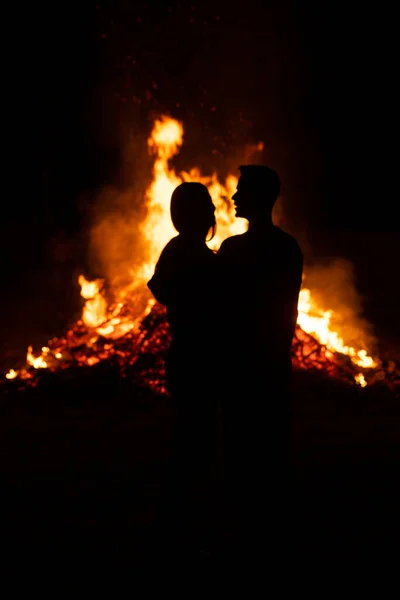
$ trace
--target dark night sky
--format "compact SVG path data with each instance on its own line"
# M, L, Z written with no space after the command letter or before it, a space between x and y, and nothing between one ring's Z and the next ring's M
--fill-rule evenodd
M397 178L398 100L396 92L398 41L393 27L394 17L383 4L362 10L348 3L279 1L258 3L250 1L235 8L232 3L125 2L73 3L52 8L7 9L12 42L3 43L5 156L2 233L2 257L5 305L15 307L7 322L25 327L35 319L38 327L50 331L54 311L40 323L32 311L23 309L22 299L30 294L40 304L39 287L48 285L55 302L64 283L72 290L64 295L66 304L75 292L69 282L85 260L88 207L102 184L119 180L120 148L128 134L148 128L152 113L166 111L183 120L187 134L185 149L189 163L207 163L214 148L217 163L247 143L263 139L268 149L268 158L282 175L290 217L308 241L314 259L343 255L355 263L357 287L365 297L366 315L384 336L393 340L400 338L400 317L397 310L399 285L394 272L399 253L399 220ZM50 240L64 232L74 249L62 268L56 265ZM49 281L48 273L58 272L58 276Z

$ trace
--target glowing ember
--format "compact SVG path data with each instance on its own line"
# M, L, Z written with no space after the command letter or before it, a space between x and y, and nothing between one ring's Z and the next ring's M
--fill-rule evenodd
M85 303L81 319L67 333L64 338L51 340L48 347L43 347L40 356L34 357L32 347L28 348L25 368L18 370L11 369L6 375L7 380L18 379L32 380L33 376L31 369L56 369L72 360L74 364L92 366L112 355L118 359L120 364L133 364L141 351L156 353L168 345L169 335L164 313L159 312L145 285L153 272L154 266L163 247L176 233L170 218L170 197L175 187L184 181L199 181L207 186L216 207L217 235L209 244L213 249L218 249L223 240L232 235L243 233L247 228L247 221L236 218L231 197L236 189L237 178L230 174L222 184L216 174L205 176L196 168L177 174L168 161L178 153L183 141L183 128L181 123L169 117L164 116L156 120L148 142L149 153L154 156L153 179L145 195L147 215L140 227L145 255L139 268L133 273L130 285L112 290L109 304L106 296L103 278L90 281L81 274L78 280ZM323 311L313 300L310 290L303 288L300 292L298 325L293 346L294 363L302 368L322 369L336 377L339 362L335 353L347 355L353 364L364 369L374 369L378 363L362 348L356 348L347 344L332 325L333 311ZM161 319L153 333L141 328L141 323L150 313ZM364 373L352 373L351 377L362 387L368 384ZM161 364L153 382L163 391ZM118 340L127 339L127 345L121 349Z
M13 370L15 369L10 369L10 371L6 374L6 378L11 380L12 379L16 378L18 374L18 371Z
M88 358L87 363L90 366L92 366L100 362L100 359L96 357L93 356Z
M48 347L42 347L42 354L38 357L36 359L32 353L32 346L29 346L28 349L26 359L28 364L32 366L36 369L40 369L48 367L45 357L49 354L50 350Z
M363 374L361 373L360 373L355 376L355 380L361 387L365 387L367 384L367 383Z

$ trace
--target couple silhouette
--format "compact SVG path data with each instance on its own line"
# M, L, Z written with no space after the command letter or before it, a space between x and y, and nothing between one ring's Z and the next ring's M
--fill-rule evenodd
M215 208L207 188L198 182L180 183L171 196L171 219L178 233L163 249L148 286L156 299L166 307L172 340L166 362L167 386L177 406L176 453L174 467L175 502L182 514L187 506L185 493L194 483L205 479L217 462L218 416L220 407L222 430L223 475L227 496L234 504L250 536L259 535L271 520L271 513L282 509L283 480L286 469L286 453L289 424L289 387L291 376L291 345L297 318L297 304L302 278L303 260L302 253L295 239L272 224L272 210L280 192L280 181L276 172L265 165L241 165L237 189L233 197L237 217L247 218L249 225L246 233L227 238L216 253L205 244L216 234Z

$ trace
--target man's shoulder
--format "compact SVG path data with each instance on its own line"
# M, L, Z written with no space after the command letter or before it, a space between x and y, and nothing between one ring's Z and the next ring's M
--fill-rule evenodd
M296 254L302 258L302 251L296 239L290 234L284 231L278 227L275 227L275 233L276 237L282 245L294 254Z
M239 234L232 236L228 238L223 241L220 247L220 252L221 250L222 249L232 249L246 242L246 233L243 234Z
M224 261L237 260L243 253L245 246L246 234L239 234L230 237L224 240L221 245L218 251L218 256L220 260Z

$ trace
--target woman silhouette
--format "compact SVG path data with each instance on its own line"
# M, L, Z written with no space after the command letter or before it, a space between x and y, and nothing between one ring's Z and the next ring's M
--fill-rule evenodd
M176 403L177 411L177 450L175 466L176 483L181 492L196 481L200 481L209 471L216 456L217 420L217 396L215 388L215 331L217 310L215 304L217 255L206 246L207 234L214 235L216 226L214 205L206 187L200 183L186 182L179 185L174 191L171 198L171 219L178 233L164 248L155 268L155 272L148 285L157 301L166 306L172 339L166 362L167 387Z

